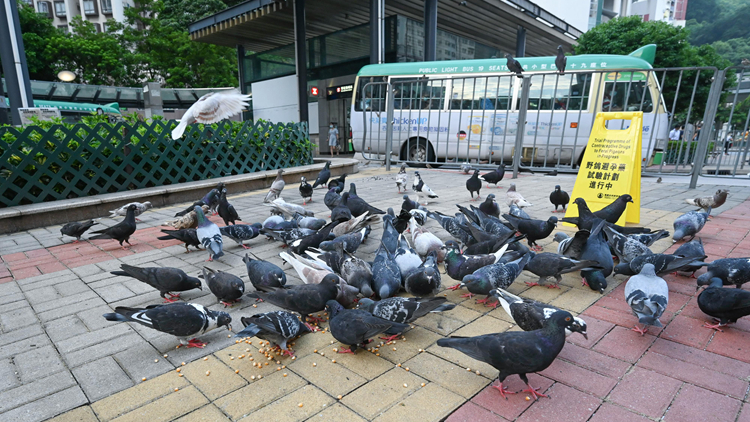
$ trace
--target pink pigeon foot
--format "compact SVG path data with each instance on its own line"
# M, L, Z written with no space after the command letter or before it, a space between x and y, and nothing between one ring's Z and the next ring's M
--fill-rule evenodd
M453 286L447 288L454 291L457 290L461 288L461 284L460 283Z
M342 354L347 354L345 353L354 354L350 347L349 349L340 348L337 353Z
M470 292L460 296L461 297L466 297L471 298L475 295L474 294Z
M529 385L531 384L527 384L528 388L524 390L522 390L522 393L527 393L531 394L534 399L536 400L540 397L548 397L546 398L550 397L546 395L538 392L539 388L534 388Z
M388 342L392 341L398 338L401 334L398 334L394 335L386 337L381 337L379 338L385 340Z
M646 335L644 334L648 332L648 328L644 325L644 328L640 328L636 325L635 327L630 330L637 332L641 334L641 336Z
M720 327L726 326L719 323L715 324L711 324L707 322L702 326L705 328L713 329L718 331L721 332L725 332Z
M190 340L189 339L187 346L189 348L204 348L207 344L208 343L201 342L199 339L195 338Z
M541 286L539 283L535 282L524 282L528 287Z
M499 385L492 385L492 389L493 388L497 389L500 392L501 396L507 400L506 394L517 394L516 392L510 391L504 388L502 382L500 382Z

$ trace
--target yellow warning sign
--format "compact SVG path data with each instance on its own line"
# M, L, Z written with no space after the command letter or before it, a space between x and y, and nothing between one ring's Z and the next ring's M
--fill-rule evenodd
M609 112L596 115L589 141L586 148L567 210L566 217L578 217L578 207L572 201L580 197L585 200L592 212L602 209L623 194L631 194L633 202L629 204L617 224L622 226L626 223L640 223L641 146L642 140L643 112ZM630 121L629 128L622 130L607 129L606 125L608 121L614 126L623 127Z

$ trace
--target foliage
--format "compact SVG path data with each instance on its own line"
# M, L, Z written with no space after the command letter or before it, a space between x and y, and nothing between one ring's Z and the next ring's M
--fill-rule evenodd
M750 19L750 4L745 0L689 0L686 28L690 31L690 42L696 45L710 44L725 58L729 60L733 65L739 65L743 59L750 59L750 28L747 24Z
M29 73L31 79L46 80L54 80L56 73L53 68L48 65L54 61L54 57L49 55L46 51L48 45L54 37L62 32L53 26L51 20L35 11L33 7L19 1L18 6L19 22L22 34Z

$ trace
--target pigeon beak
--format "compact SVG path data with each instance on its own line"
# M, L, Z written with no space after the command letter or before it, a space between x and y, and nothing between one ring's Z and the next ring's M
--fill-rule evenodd
M231 324L228 324L227 326L227 330L229 331L233 331L232 330Z
M584 331L579 333L582 335L583 335L586 340L588 340L587 332Z

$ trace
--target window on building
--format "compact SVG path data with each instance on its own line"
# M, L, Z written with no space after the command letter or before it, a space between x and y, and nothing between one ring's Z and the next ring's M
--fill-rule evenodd
M64 2L62 1L56 1L54 4L56 16L61 17L65 17L66 15L66 7Z
M83 1L84 11L85 15L96 15L98 14L96 1L94 0L85 0Z
M37 2L37 11L41 14L43 14L50 18L52 18L53 17L50 2L46 1L41 1Z
M33 0L21 0L21 2L25 4L33 7Z
M98 23L94 23L95 28L97 33L98 33L102 32L102 29L100 24Z
M422 80L416 81L411 78L402 78L398 79L394 78L392 81L394 88L394 110L439 110L443 109L447 82L446 80Z
M454 78L452 82L452 89L450 106L451 110L507 110L512 96L513 82L513 77L467 77L465 78Z
M101 7L102 13L107 14L112 14L112 4L111 0L101 0Z

